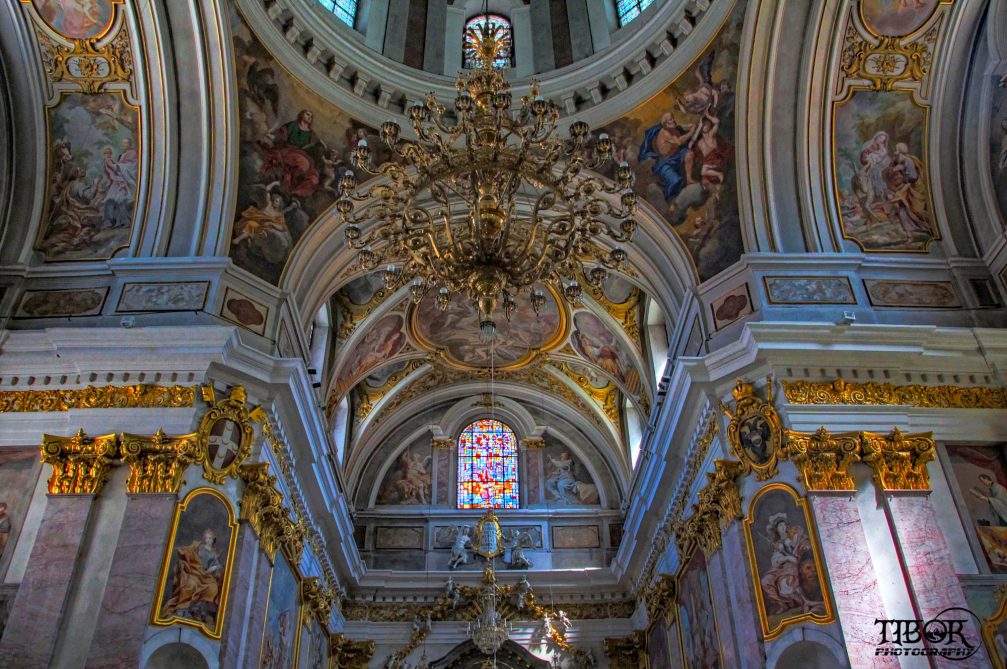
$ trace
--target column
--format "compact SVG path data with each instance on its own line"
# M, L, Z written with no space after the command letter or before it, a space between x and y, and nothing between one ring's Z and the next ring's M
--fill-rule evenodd
M389 9L389 0L369 0L369 5L367 9L367 22L364 42L367 47L379 53L383 52L385 40L385 33Z
M0 646L0 666L12 669L49 667L60 631L64 608L71 585L77 576L78 561L91 519L95 496L99 494L106 481L112 458L118 453L115 434L90 439L81 431L71 438L44 436L42 448L42 460L52 466L46 509L29 558L29 564L14 600Z
M533 44L533 72L538 73L551 71L555 69L553 49L552 24L550 0L530 0L530 12L531 24L535 28L530 32Z
M452 77L456 76L462 69L463 39L465 17L464 12L460 7L448 6L445 11L444 45L443 50L443 74Z
M609 0L586 0L587 17L589 21L593 52L599 52L611 45L611 35L609 13L614 3Z
M524 464L524 474L525 504L531 506L545 504L544 487L544 473L543 450L545 443L542 437L528 437L519 442L519 453L523 454Z
M434 477L433 481L434 489L433 496L434 504L440 506L446 506L450 504L450 496L452 484L454 478L451 474L451 456L455 446L455 440L451 438L440 438L434 437L432 441L433 469Z
M426 20L426 29L423 66L423 70L434 73L444 73L446 48L445 34L447 25L447 0L428 0ZM460 39L456 50L461 51L461 44Z
M592 35L586 0L567 0L567 15L570 33L572 55L574 62L588 57L594 53L592 42Z

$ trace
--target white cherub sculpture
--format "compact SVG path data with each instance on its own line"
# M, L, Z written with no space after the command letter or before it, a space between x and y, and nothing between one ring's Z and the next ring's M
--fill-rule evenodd
M448 568L454 570L460 565L468 564L470 562L467 548L471 543L470 526L457 526L456 533L453 542Z

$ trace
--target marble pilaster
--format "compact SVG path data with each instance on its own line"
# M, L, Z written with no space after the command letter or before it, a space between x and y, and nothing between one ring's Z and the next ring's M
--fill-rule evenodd
M587 58L594 53L592 42L591 28L586 0L566 0L567 8L567 16L569 27L572 55L574 62Z
M938 513L928 497L917 494L904 494L885 495L885 509L894 532L897 550L904 572L908 578L910 595L921 619L930 620L948 608L969 608L955 571L948 546L941 528L935 521ZM980 669L991 665L980 637L980 630L971 624L966 624L963 632L968 645L979 646L976 654L966 659L932 658L934 666L944 668ZM938 650L940 645L930 645Z
M609 13L613 11L615 4L602 0L586 0L586 7L587 15L590 25L592 48L595 53L611 46L611 35Z
M511 19L513 31L515 57L514 61L515 73L517 77L526 77L536 73L532 30L531 7L523 5L514 8L511 13Z
M853 498L810 493L808 497L822 545L824 561L830 578L838 616L851 665L856 668L887 669L899 669L900 663L897 657L875 655L879 639L876 619L889 617L884 608L874 563L867 545L860 514Z
M61 621L69 590L75 579L78 559L92 513L94 498L90 495L50 495L29 561L29 565L16 595L0 645L0 665L9 669L31 669L49 666L60 630Z
M532 505L545 503L543 492L543 455L541 449L529 449L525 451L526 482L525 486L526 490L526 504Z
M761 633L752 585L747 577L749 558L745 543L743 527L740 522L734 522L723 532L722 547L718 553L722 558L724 581L733 584L727 591L728 599L725 610L729 610L734 620L735 641L738 648L738 657L737 666L743 669L762 667L765 661L763 648L760 642Z
M707 558L707 566L712 597L713 608L715 612L720 642L720 651L723 666L734 667L740 666L739 657L739 650L735 641L736 631L735 622L736 612L731 610L727 585L731 582L725 576L724 554L722 550L718 550Z
M228 612L225 612L225 617L220 644L220 669L237 669L242 666L241 658L242 638L246 636L246 627L247 613L252 610L255 603L258 569L258 565L264 562L268 565L268 561L259 549L258 540L248 522L242 522L239 528L228 598Z
M433 455L435 460L434 465L434 484L435 488L434 497L434 503L438 505L448 505L450 498L450 487L452 480L450 473L451 450L443 448L434 448Z
M425 71L439 74L444 71L446 48L445 34L447 26L447 3L435 0L431 0L427 5L426 20L426 31L423 61L423 67Z
M384 50L385 32L389 8L389 0L370 0L366 13L367 21L364 44L369 48L380 53Z
M124 669L138 666L147 625L156 594L163 556L169 533L177 495L169 494L129 495L99 612L100 622L95 631L85 665L86 669Z
M234 665L221 663L221 667L230 666L240 667L251 666L258 666L259 661L272 568L272 563L264 552L257 547L258 557L254 572L254 580L251 586L251 599L250 606L244 613L245 622L243 652L239 662Z

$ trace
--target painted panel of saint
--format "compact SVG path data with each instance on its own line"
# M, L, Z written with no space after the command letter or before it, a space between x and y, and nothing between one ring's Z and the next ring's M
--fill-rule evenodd
M213 638L219 638L222 629L237 525L229 502L213 489L199 489L190 493L177 508L167 555L162 571L161 590L155 609L153 623L165 625L177 622L194 626Z
M298 669L327 669L329 650L328 636L315 616L311 616L303 630L300 644Z
M575 330L571 338L574 348L589 361L610 375L625 388L627 392L635 396L639 394L641 389L641 378L627 346L595 315L586 311L578 311L574 317Z
M772 484L761 489L752 500L745 523L746 535L763 633L768 640L777 636L789 625L808 620L818 623L827 623L833 619L827 593L824 569L818 552L805 501L791 487L781 484Z
M297 644L300 628L299 622L300 618L299 588L298 579L293 569L282 551L278 551L275 556L274 566L270 586L260 660L260 669L293 669L297 658Z
M705 555L701 549L696 551L680 573L678 607L681 630L683 665L686 669L720 669L722 665L719 647L719 640Z
M377 500L377 504L404 505L421 504L425 505L430 503L432 480L430 465L432 457L430 442L427 438L425 444L421 441L415 443L406 449L386 474L380 488Z
M208 455L209 464L214 468L219 470L227 468L232 464L240 449L242 430L241 426L232 420L225 418L221 418L214 423L210 430L207 441Z
M111 27L113 16L113 0L32 0L34 6L45 22L62 36L73 39L89 39L101 36Z
M962 495L961 502L968 514L968 520L976 532L990 570L994 573L1007 573L1007 456L1004 445L985 446L949 445L947 449L955 478Z
M834 123L835 173L843 235L856 242L866 251L925 251L931 241L939 237L933 212L925 160L926 146L927 110L914 102L911 92L882 92L858 90L836 106Z

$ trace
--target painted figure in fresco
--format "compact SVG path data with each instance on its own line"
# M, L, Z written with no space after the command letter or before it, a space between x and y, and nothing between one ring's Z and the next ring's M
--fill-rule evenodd
M460 565L468 564L470 560L467 549L471 543L470 526L458 526L455 531L448 568L452 570L456 569Z
M279 179L281 190L287 195L305 198L312 196L320 182L320 176L313 155L315 147L325 150L326 146L313 129L314 115L312 111L303 108L297 115L296 119L273 128L267 136L270 145L265 154L262 169L263 176Z
M293 634L292 612L288 610L279 614L276 632L265 640L262 657L262 669L288 669L291 665L292 656Z
M396 478L385 485L380 496L382 502L392 502L400 504L427 504L433 478L427 468L433 456L416 453L411 449L407 449L400 458L398 465L399 470Z
M995 518L998 518L998 526L1007 526L1007 488L996 482L991 475L984 473L978 477L982 487L973 487L970 491L971 494L981 501L988 503Z
M818 577L810 541L802 527L789 524L786 513L778 513L770 516L766 529L768 539L772 545L771 568L759 578L770 614L781 614L795 610L802 612L822 612L822 602L817 582ZM816 583L813 588L807 583L813 574ZM817 601L808 597L819 594ZM810 568L806 566L810 559Z
M100 188L104 193L102 208L105 226L113 228L127 228L131 225L132 217L133 194L136 187L136 173L135 168L127 164L120 164L118 159L113 158L113 150L111 146L106 146L103 150L103 161Z
M278 191L271 190L279 183L275 182L266 187L267 196L265 205L261 207L253 205L248 207L242 212L238 221L234 227L232 244L236 245L255 238L271 236L283 238L282 252L283 257L292 244L292 240L286 221L286 215L290 212L298 209L300 205L296 198L286 205L283 195Z
M110 0L42 0L35 3L40 15L51 25L55 27L64 35L75 38L92 37L106 25L110 11L108 5Z
M12 525L11 520L7 512L8 506L6 502L0 502L0 558L2 558L12 530Z
M658 180L667 203L672 203L686 184L686 157L693 134L695 124L680 125L672 112L667 112L661 116L660 123L651 127L646 131L640 147L638 162L653 160L652 172Z
M592 483L578 480L574 471L575 463L569 451L563 451L558 459L546 454L550 464L550 471L545 483L546 490L550 498L560 500L567 504L591 504L598 503L597 487Z
M200 539L187 546L177 549L177 559L172 577L172 595L162 608L162 617L178 616L213 625L216 619L224 567L218 550L216 533L211 529L207 528Z

